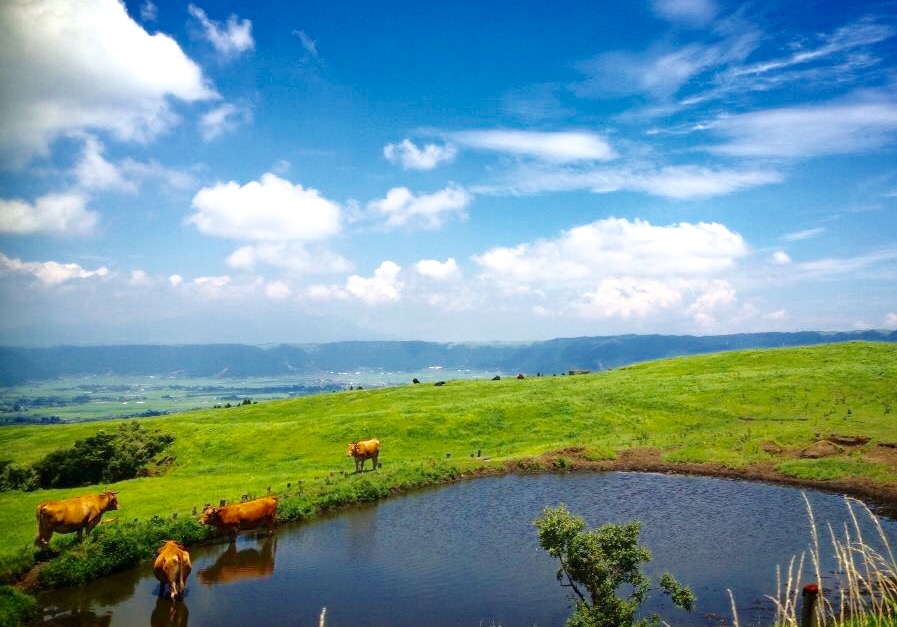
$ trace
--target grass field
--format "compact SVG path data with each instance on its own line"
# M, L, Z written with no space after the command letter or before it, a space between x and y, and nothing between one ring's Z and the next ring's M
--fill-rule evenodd
M771 463L790 476L821 480L857 478L892 486L897 484L897 464L879 454L897 441L897 344L854 343L801 348L722 353L646 363L607 372L584 375L453 381L440 388L431 384L347 391L142 419L141 423L176 435L170 451L176 461L164 475L137 479L107 487L119 491L121 509L113 514L123 521L189 515L193 507L222 499L239 500L243 493L262 495L270 485L275 493L286 491L287 482L319 495L374 478L341 474L355 469L345 452L348 441L373 437L382 439L382 467L375 480L387 486L411 485L437 462L467 471L577 446L591 459L613 459L628 448L658 448L667 462L712 462L738 468ZM26 463L118 423L91 422L45 426L15 426L0 429L0 457ZM24 552L35 534L34 510L39 501L98 491L106 486L66 490L0 493L0 560ZM796 452L831 433L869 437L869 442L821 459L802 459ZM469 457L481 450L483 459Z

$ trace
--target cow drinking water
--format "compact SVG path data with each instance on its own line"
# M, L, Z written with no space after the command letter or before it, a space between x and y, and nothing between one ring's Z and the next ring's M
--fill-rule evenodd
M357 474L364 471L364 461L368 459L372 459L373 469L376 470L378 466L378 459L380 451L380 443L379 439L372 439L368 440L348 444L347 457L353 457L355 461Z
M158 550L153 568L155 577L160 581L159 595L161 596L167 584L171 601L184 598L186 580L192 570L192 566L189 552L179 543L173 540L166 540Z
M48 545L53 533L78 533L78 541L82 540L84 528L90 534L93 529L100 521L103 514L107 511L118 509L117 493L108 491L99 494L82 496L60 501L45 501L38 506L36 512L38 531L34 544L44 547Z

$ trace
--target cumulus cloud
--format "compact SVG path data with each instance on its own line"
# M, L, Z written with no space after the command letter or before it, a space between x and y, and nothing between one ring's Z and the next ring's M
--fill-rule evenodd
M884 324L886 328L893 329L897 329L897 313L893 312L889 312L885 317Z
M36 0L31 2L0 2L0 80L4 87L0 92L0 159L6 167L22 167L36 155L47 155L51 142L59 136L86 129L107 131L123 141L147 141L179 121L167 99L174 98L187 102L216 98L217 94L204 77L198 65L188 58L173 39L161 33L150 35L127 14L124 4L116 0Z
M451 144L440 145L432 144L426 144L422 149L407 138L398 144L388 144L384 147L383 154L391 163L401 163L404 169L431 170L443 163L451 162L457 154L457 149Z
M456 216L462 219L466 217L465 208L472 202L473 196L462 187L455 185L450 185L444 189L431 194L414 195L408 188L400 187L390 189L385 198L367 203L367 208L374 216L384 220L385 228L396 228L408 226L416 226L427 229L436 229L441 227L450 216Z
M897 133L897 102L887 98L877 98L856 102L835 102L773 109L731 116L719 119L712 126L712 131L725 139L724 143L709 148L712 152L739 157L764 157L807 158L820 156L869 152L893 142Z
M353 269L352 263L337 253L318 247L310 249L301 244L278 242L264 242L259 244L240 247L227 258L226 262L231 268L243 270L254 270L257 266L265 265L282 269L294 275L323 274L331 274L347 272Z
M263 241L276 242L321 240L337 234L341 227L341 210L339 205L321 196L317 190L292 183L268 172L258 181L253 181L242 186L233 181L201 189L193 198L192 205L196 212L187 218L187 222L194 225L204 234L244 241Z
M126 179L119 168L105 159L103 155L104 146L94 137L88 136L85 141L84 149L81 156L75 165L74 172L80 186L85 189L112 190L135 192L137 188L133 182Z
M188 7L189 13L199 22L203 29L204 36L213 46L218 53L227 58L236 56L254 48L254 42L251 32L252 25L250 20L246 19L241 20L234 14L230 15L225 26L208 18L204 10L191 3Z
M637 277L648 278L681 277L698 277L715 274L732 268L737 260L748 253L747 246L742 237L718 223L681 223L668 226L655 226L643 220L609 218L562 232L558 238L521 244L515 247L497 247L472 258L482 268L483 278L523 285L557 286L562 284L575 285L600 281L608 277Z
M226 132L232 132L242 124L252 122L252 111L247 107L243 107L230 103L225 103L205 113L200 119L199 124L201 135L205 141L210 141Z
M617 317L625 319L633 316L644 317L660 309L667 309L682 302L682 295L666 283L659 280L630 277L602 279L595 291L585 293L580 302L573 307L574 314L588 318L606 318Z
M415 265L415 270L421 275L433 279L441 281L453 278L460 276L460 270L454 258L448 258L444 263L437 260L430 259L418 261Z
M399 300L404 286L398 277L402 267L391 261L383 261L371 277L364 277L357 275L350 276L347 280L345 289L348 293L369 305L376 305Z
M0 252L0 272L29 275L37 278L43 283L49 286L55 286L72 280L87 279L98 277L105 277L109 275L109 270L105 267L101 267L95 270L89 270L75 263L60 263L55 261L37 262L26 262L16 258L11 258Z
M90 233L98 222L98 214L87 209L88 198L79 192L67 192L69 193L49 194L38 198L33 204L19 199L8 200L0 199L0 233L19 235L42 233L57 235L80 235Z
M472 130L456 132L449 135L450 139L456 143L469 148L506 153L524 157L529 157L555 163L565 163L583 161L607 161L616 158L617 154L604 138L594 133L581 131L547 132L511 130Z

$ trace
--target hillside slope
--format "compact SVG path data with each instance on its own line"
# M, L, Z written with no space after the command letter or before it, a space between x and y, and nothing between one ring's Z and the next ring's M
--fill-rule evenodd
M190 514L191 508L221 499L238 500L243 493L285 492L287 483L323 494L364 478L342 473L355 468L346 455L347 442L375 436L382 440L382 470L363 479L410 486L434 463L455 464L464 473L539 465L592 464L603 467L629 459L646 459L693 472L731 469L746 476L802 479L875 491L897 502L897 387L897 345L859 342L801 348L732 352L656 361L591 375L534 377L518 379L453 381L442 387L423 385L342 392L140 420L142 424L175 434L174 463L163 476L141 478L109 487L120 492L120 520ZM1 457L20 463L29 462L111 425L91 423L39 427L25 426L0 429ZM43 499L58 499L98 488L0 494L0 524L4 530L0 554L19 550L34 537L34 506ZM835 442L825 458L802 458L801 451L833 434Z

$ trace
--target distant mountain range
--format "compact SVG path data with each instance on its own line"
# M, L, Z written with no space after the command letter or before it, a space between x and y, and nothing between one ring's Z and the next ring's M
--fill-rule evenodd
M518 344L442 343L411 341L356 341L306 345L281 345L270 347L243 345L153 345L65 346L45 348L0 347L0 385L6 386L67 376L88 375L171 375L187 377L242 377L370 370L413 372L437 365L447 369L468 369L506 373L550 374L578 370L604 370L647 360L728 350L808 345L862 340L897 342L897 331L762 333L710 336L631 335L569 338Z

